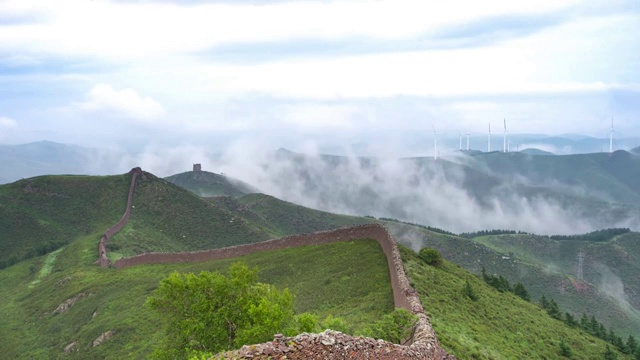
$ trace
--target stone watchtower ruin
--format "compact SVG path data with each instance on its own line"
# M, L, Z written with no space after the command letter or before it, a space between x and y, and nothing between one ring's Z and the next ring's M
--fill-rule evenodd
M199 163L195 164L193 164L193 171L196 172L200 172L201 170L201 164Z

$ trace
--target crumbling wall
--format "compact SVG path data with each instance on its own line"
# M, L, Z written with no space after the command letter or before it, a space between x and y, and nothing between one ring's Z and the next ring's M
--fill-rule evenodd
M105 231L99 243L99 258L96 262L105 268L109 267L110 263L107 257L107 252L106 245L111 238L125 226L130 217L133 198L135 190L136 178L143 173L140 167L137 167L132 169L129 173L132 177L128 197L126 208L124 213L120 220L114 225Z
M413 336L406 345L398 345L385 342L379 342L381 348L393 350L386 359L453 359L440 346L420 301L417 293L410 285L406 276L396 241L381 224L367 224L357 226L302 235L297 235L261 242L205 251L173 253L147 253L115 261L114 266L119 269L142 264L173 263L188 262L200 262L219 259L233 258L256 252L281 249L300 246L322 244L359 239L372 239L378 242L387 258L395 307L406 309L419 317ZM271 351L268 343L247 347L242 354L234 353L236 357L258 358L262 356L278 358L276 353L269 355L260 351ZM293 351L300 351L299 358L313 358L302 346L289 349L279 355L291 358ZM340 341L346 341L354 344L363 342L369 344L372 340L340 334ZM336 353L326 358L342 359L353 358L352 356L341 356L340 348L336 348ZM316 343L312 346L320 346Z

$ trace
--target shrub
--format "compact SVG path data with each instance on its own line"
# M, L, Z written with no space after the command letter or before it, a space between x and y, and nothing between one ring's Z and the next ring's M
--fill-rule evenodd
M439 266L442 262L442 258L439 252L436 250L432 248L422 248L419 252L419 257L427 264L435 267Z

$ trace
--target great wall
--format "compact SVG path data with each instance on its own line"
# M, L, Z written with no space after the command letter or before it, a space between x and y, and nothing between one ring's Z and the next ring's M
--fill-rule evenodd
M300 246L325 244L329 243L362 239L371 239L378 242L387 258L395 307L403 308L416 315L418 319L412 335L403 345L394 344L380 340L352 336L332 331L326 331L320 334L302 334L289 339L277 334L272 342L247 346L241 349L223 354L224 358L278 359L282 358L293 359L456 359L442 348L432 327L416 292L411 286L406 276L396 241L381 224L369 224L301 235L296 235L255 243L204 251L171 253L146 253L116 260L112 265L108 259L106 245L111 237L125 226L130 216L137 177L144 174L140 168L134 168L128 173L132 175L126 210L120 221L106 231L99 243L99 259L95 262L106 268L112 266L118 269L144 264L195 262L237 257L257 252L281 249Z

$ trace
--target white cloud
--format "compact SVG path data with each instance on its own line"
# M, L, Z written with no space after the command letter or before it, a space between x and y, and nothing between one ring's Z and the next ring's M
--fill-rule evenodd
M18 126L18 124L16 120L6 117L4 117L0 116L0 128L17 128Z
M152 98L140 96L135 90L129 88L123 89L118 91L108 84L98 84L91 89L87 95L87 100L77 105L78 109L89 112L112 112L138 120L149 121L160 117L164 115L165 111L161 105Z

